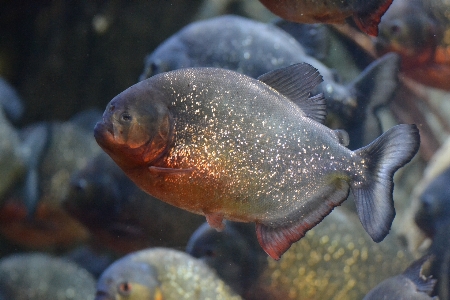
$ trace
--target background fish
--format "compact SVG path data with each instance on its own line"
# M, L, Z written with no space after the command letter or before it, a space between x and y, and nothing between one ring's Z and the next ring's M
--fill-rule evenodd
M235 300L242 299L238 295L234 294L228 286L204 263L182 252L166 248L153 248L132 253L116 261L104 271L97 284L96 300L123 299L135 299L170 300L187 299L204 300L208 299Z
M421 194L418 208L415 215L414 219L419 228L431 239L431 243L425 253L433 255L434 259L432 260L429 272L438 282L435 288L435 293L442 299L449 299L450 295L450 255L449 251L450 229L450 191L449 187L450 177L450 169L447 168L430 182Z
M282 257L279 262L275 262L266 256L260 257L252 230L254 226L250 224L227 222L227 228L221 232L202 226L191 238L186 251L208 263L232 287L240 287L242 296L248 300L255 299L298 299L321 300L362 299L370 289L381 281L404 270L412 260L411 256L403 249L394 236L388 235L384 241L374 245L361 226L358 219L353 213L342 207L338 207L318 225L312 229L298 242L294 244ZM257 276L250 285L246 285L245 278L240 272L245 272L249 264L258 271L251 276ZM230 273L229 266L233 266Z
M379 26L380 30L380 34L375 41L375 46L377 53L381 55L391 51L399 53L402 59L401 70L405 75L423 84L441 89L450 90L450 85L446 79L450 74L450 41L447 37L446 33L450 24L449 14L450 10L450 4L444 0L432 0L428 1L416 0L395 0L390 8L382 18Z
M119 253L127 253L152 246L179 247L184 248L190 236L198 226L204 222L204 218L187 212L167 204L156 199L139 189L114 162L106 153L101 153L88 162L84 168L72 174L69 193L64 200L64 206L69 213L89 228L97 242L101 241L104 246Z
M33 143L23 142L18 131L10 122L1 108L0 109L0 167L1 176L5 179L0 182L0 202L4 202L8 192L14 187L14 185L24 177L26 172L26 166L29 157L28 153Z
M32 124L22 130L22 135L32 142L27 154L30 160L28 164L28 171L22 178L22 184L17 184L17 188L7 195L5 203L0 209L0 233L9 240L24 247L34 249L66 249L81 241L87 240L88 230L65 211L62 205L63 199L68 195L70 184L70 175L76 171L86 166L87 162L101 151L91 134L93 126L92 115L88 111L88 118L83 118L83 113L66 122L47 122ZM77 120L84 124L89 124L89 131L85 129L85 125L79 125Z
M235 291L246 299L250 296L248 292L261 274L267 264L267 257L258 244L258 242L254 235L254 228L253 224L243 223L228 222L224 230L218 231L205 223L198 228L192 235L186 247L186 252L194 257L199 258L215 270L222 279Z
M0 299L5 299L25 300L72 299L83 300L94 299L95 289L95 280L87 271L78 267L73 263L67 261L56 257L41 253L30 253L28 254L15 254L10 256L4 257L0 260Z
M369 2L361 0L336 0L326 1L322 0L318 1L296 0L260 0L270 11L286 20L302 23L343 23L346 18L353 16L353 20L363 32L373 36L378 34L378 26L380 19L392 3L392 0L378 0Z
M438 299L438 297L432 297L430 296L436 283L436 279L422 275L422 266L430 257L426 256L416 261L401 274L385 280L378 285L367 294L362 300L376 300L381 299L390 300L388 299L397 300L417 300Z
M98 143L139 187L157 198L194 213L205 215L209 224L215 228L223 228L223 219L256 223L257 236L262 247L273 259L278 259L290 246L324 218L332 209L346 199L350 188L354 194L359 216L364 227L375 241L381 241L387 234L395 214L392 199L392 174L414 156L419 146L419 134L415 125L399 125L384 134L371 144L353 152L343 146L349 138L341 131L333 131L321 124L325 115L323 99L319 97L308 98L309 91L321 81L317 70L306 64L298 64L263 75L257 80L229 70L210 68L187 68L158 75L134 85L114 98L108 105L102 119L95 127L95 137Z
M218 67L233 70L255 78L274 69L291 65L297 63L306 62L318 69L324 81L313 90L313 94L322 93L326 99L328 110L333 113L328 115L327 123L334 125L333 127L347 129L350 136L350 149L356 149L365 145L377 137L382 133L381 126L375 114L375 110L388 102L397 85L397 74L400 61L396 55L388 55L370 64L366 64L362 73L358 70L353 78L345 84L338 80L339 74L305 53L304 47L295 41L290 35L271 24L267 24L236 16L222 16L207 20L195 22L187 26L164 42L146 58L145 67L140 79L145 79L159 73L187 67ZM344 70L348 72L348 64Z

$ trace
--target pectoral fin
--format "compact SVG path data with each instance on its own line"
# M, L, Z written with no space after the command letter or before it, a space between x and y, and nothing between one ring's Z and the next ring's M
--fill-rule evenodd
M195 169L195 168L178 169L174 168L168 168L151 166L150 168L149 166L149 171L152 172L162 173L171 174L182 174L191 173L196 170Z
M218 231L223 231L221 230L225 229L225 224L223 219L224 215L221 213L207 213L209 214L205 214L205 215L207 222L210 226Z

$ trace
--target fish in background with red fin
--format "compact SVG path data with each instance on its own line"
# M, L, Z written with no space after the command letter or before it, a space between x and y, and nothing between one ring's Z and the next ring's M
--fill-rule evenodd
M344 23L344 20L351 16L360 30L369 35L374 36L378 36L378 25L382 16L393 2L393 0L376 0L372 1L362 0L321 0L317 1L305 0L260 0L261 3L268 8L271 12L280 17L289 21L301 23L328 23L335 24Z
M305 63L301 63L267 73L255 79L230 70L215 68L187 68L159 74L134 85L115 97L107 106L101 121L96 124L94 134L98 143L139 187L160 200L194 213L205 215L209 224L219 230L224 228L223 219L242 222L255 222L258 241L264 250L274 259L278 259L288 248L347 198L350 189L353 193L361 222L373 240L380 242L388 233L395 214L392 195L394 173L415 155L419 147L419 133L416 125L398 125L388 131L367 146L354 151L347 149L348 137L343 130L332 130L322 124L326 114L324 99L319 95L310 97L310 91L321 82L321 77L315 68Z
M380 32L378 37L374 41L374 45L378 55L383 55L389 52L395 52L399 54L401 58L401 72L410 78L425 85L449 91L450 89L450 82L448 78L450 75L450 41L448 33L450 22L450 3L445 0L396 0L382 18L379 27Z

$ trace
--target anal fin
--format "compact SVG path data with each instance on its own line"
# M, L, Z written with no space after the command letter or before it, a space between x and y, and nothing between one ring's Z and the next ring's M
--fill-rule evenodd
M343 180L337 180L336 184L332 185L326 187L320 192L304 206L306 211L296 212L282 224L278 224L268 225L260 223L256 223L256 235L261 246L267 254L275 260L279 260L282 254L288 250L292 244L299 240L312 228L322 221L335 207L339 205L347 198L349 191L349 185ZM299 219L297 216L303 216Z
M209 214L205 214L205 215L207 222L210 226L218 231L221 231L225 229L225 224L223 219L224 215L221 213L207 213Z

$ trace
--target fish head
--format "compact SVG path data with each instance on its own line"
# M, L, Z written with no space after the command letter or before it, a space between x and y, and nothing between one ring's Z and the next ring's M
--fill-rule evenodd
M379 56L383 55L389 52L395 52L400 54L402 58L402 69L408 69L429 62L432 58L437 45L438 33L436 22L432 19L419 7L411 2L405 1L394 1L391 7L382 18L379 27L379 34L375 41L375 47L376 51Z
M161 300L163 299L156 269L147 263L121 259L114 263L103 272L97 283L95 300L119 300L126 299L131 300L144 299Z
M437 231L447 225L450 218L450 188L449 184L450 178L450 169L448 169L436 177L425 189L420 196L419 201L419 207L415 214L414 219L416 223L423 232L430 237L433 237Z
M171 38L158 47L154 52L150 54L145 58L144 69L140 76L140 80L144 80L153 76L157 74L166 72L174 70L193 66L193 58L189 57L189 51L185 44L175 36ZM194 45L188 45L191 47Z
M165 97L157 90L152 89L151 79L148 79L132 86L112 99L105 110L101 121L96 124L94 131L94 135L97 142L102 148L122 169L126 169L149 164L150 163L158 160L166 151L170 142L172 134L172 120L167 106L160 100Z
M73 216L80 220L89 227L95 224L97 226L104 226L110 223L117 218L122 209L123 204L122 200L124 193L129 192L122 188L122 183L119 179L129 180L124 174L120 177L122 171L111 159L106 153L100 153L99 155L90 160L88 164L82 169L76 171L71 176L68 192L63 202L64 208Z

